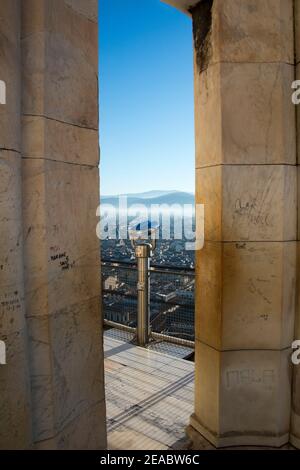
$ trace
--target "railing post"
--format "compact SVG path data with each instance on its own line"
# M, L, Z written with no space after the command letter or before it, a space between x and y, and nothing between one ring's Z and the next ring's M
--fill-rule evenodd
M137 290L138 294L138 303L137 326L137 341L139 346L146 346L149 341L150 317L150 280L149 273L150 251L151 248L149 244L140 244L135 247L135 255L137 260L138 276Z

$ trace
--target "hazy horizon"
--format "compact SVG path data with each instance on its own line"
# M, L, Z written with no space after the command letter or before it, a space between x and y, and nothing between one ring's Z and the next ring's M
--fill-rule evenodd
M195 196L195 193L190 191L172 190L166 190L156 189L154 190L149 190L141 192L123 193L107 194L103 194L101 191L101 197L116 197L125 196L146 197L146 195L151 198L150 193L154 196L151 197L155 197L154 194L156 193L156 195L160 193L168 194L183 193Z

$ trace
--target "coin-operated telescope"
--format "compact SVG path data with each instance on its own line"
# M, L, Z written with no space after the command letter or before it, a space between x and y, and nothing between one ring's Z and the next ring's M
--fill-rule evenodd
M137 341L140 346L145 346L149 343L150 325L150 274L149 270L150 264L150 259L156 247L156 241L159 231L159 224L148 220L146 220L130 225L128 228L128 232L131 243L135 251L135 256L137 261L138 277L137 287L138 297L137 331Z
M149 244L150 248L153 253L156 247L156 241L159 231L159 224L155 222L148 220L144 220L137 223L131 224L128 229L129 237L134 250L138 244L139 245L146 243Z

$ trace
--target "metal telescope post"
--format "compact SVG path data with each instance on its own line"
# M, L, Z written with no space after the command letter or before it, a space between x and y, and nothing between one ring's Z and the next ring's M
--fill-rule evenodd
M137 317L137 342L139 346L145 347L149 343L150 331L150 273L149 269L150 265L150 259L156 244L156 234L159 228L158 224L154 224L147 220L146 222L140 223L133 228L129 228L129 234L133 248L134 248L137 261L138 278L137 287L138 298L137 302L138 306ZM151 239L150 242L146 241L150 235Z

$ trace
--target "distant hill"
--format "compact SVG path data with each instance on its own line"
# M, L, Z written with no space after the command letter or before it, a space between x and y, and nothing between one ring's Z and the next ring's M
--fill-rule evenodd
M185 204L194 204L194 194L185 192L175 191L149 191L149 192L133 194L126 194L121 196L127 196L127 205L139 204L143 204L149 206L152 204L169 204L167 205L178 204L182 205ZM113 196L101 196L101 203L114 205L113 206L118 208L119 202L119 195Z
M102 196L102 198L113 198L121 196L134 197L145 199L149 199L151 198L163 196L169 194L176 193L179 191L173 190L151 190L153 191L149 191L140 193L132 193L117 195Z

